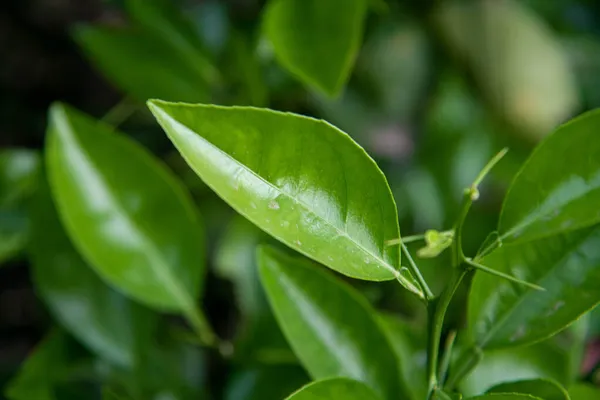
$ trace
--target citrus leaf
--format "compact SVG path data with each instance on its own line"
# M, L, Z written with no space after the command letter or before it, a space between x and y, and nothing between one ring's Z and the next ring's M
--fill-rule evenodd
M292 248L341 273L359 279L379 281L397 278L408 289L422 296L421 292L408 270L399 268L400 255L397 246L385 246L385 241L399 237L396 207L385 177L370 157L346 134L323 121L292 114L248 107L226 107L169 103L152 99L148 104L159 122L188 163L205 182L237 211L265 231Z

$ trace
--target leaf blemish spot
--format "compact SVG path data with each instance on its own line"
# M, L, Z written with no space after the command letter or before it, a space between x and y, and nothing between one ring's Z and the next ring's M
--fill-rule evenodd
M279 203L273 200L269 203L268 208L274 210L279 210L280 208Z

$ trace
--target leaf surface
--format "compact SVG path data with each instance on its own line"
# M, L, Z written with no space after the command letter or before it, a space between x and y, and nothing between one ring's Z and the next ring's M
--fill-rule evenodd
M538 146L514 178L504 201L499 223L499 232L504 242L528 241L590 226L600 221L600 210L597 206L600 201L600 142L597 138L597 133L600 128L600 111L591 111L576 118L560 127Z
M360 382L344 378L334 378L331 379L314 382L305 386L287 398L287 400L332 400L336 399L359 400L376 400L380 399L369 387Z
M519 393L528 394L546 400L570 400L568 393L561 385L551 380L545 379L533 379L527 380L501 383L488 390L488 393Z
M281 64L305 83L331 96L337 95L341 90L348 79L360 46L368 4L366 0L271 0L267 6L264 17L265 33L272 43L275 54Z
M187 316L195 310L195 301L199 294L204 271L204 237L198 214L189 196L179 181L149 153L131 140L71 108L58 104L52 107L46 147L46 160L52 192L62 221L76 248L106 281L144 304L163 310L184 312Z
M397 246L386 246L385 241L399 237L396 206L384 176L371 158L343 132L325 122L297 115L247 107L229 107L177 104L153 100L149 102L149 107L187 162L205 182L237 211L265 231L290 247L337 271L354 278L378 281L398 278L406 288L420 295L420 290L408 270L399 268L400 256Z
M271 247L260 247L258 253L259 266L262 282L278 321L292 348L313 379L322 379L334 376L341 376L361 381L373 388L382 398L396 398L400 390L398 383L399 374L392 347L376 320L376 313L358 293L308 261L288 255Z
M538 291L487 274L477 273L473 281L469 299L469 322L470 330L477 345L482 348L494 348L528 344L548 337L567 327L583 314L600 302L600 287L596 284L600 279L600 227L596 226L569 233L529 242L505 245L484 258L482 263L493 269L541 286L546 291Z
M137 339L150 336L153 316L148 310L136 304L111 288L89 267L73 247L62 227L52 201L47 184L45 180L40 186L31 205L32 229L32 238L29 251L34 283L38 293L49 308L54 318L79 340L101 357L120 366L132 368L134 364Z

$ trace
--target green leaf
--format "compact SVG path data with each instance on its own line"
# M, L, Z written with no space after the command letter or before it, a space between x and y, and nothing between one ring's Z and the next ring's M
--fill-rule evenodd
M343 132L322 121L296 115L255 108L176 104L152 100L149 107L187 162L205 182L237 211L265 231L292 248L339 272L355 278L378 281L397 278L408 289L422 296L421 292L407 269L398 270L400 259L398 246L385 246L385 241L399 237L396 206L384 176L370 157Z
M354 380L343 378L332 378L311 383L305 386L287 398L287 400L332 400L336 399L359 400L376 400L381 399L369 387L360 382Z
M40 164L40 158L37 152L24 149L8 149L0 151L0 264L20 253L25 247L29 239L29 218L25 209L24 204L35 188Z
M546 400L570 400L568 393L561 385L551 380L545 379L531 379L504 383L497 385L488 390L488 393L519 393L528 394Z
M139 301L157 309L182 312L188 317L195 312L195 300L199 295L204 269L204 239L198 214L190 198L178 180L147 151L124 136L112 131L109 127L90 118L67 106L56 104L51 108L46 151L46 159L50 184L62 221L75 246L105 280Z
M486 351L482 360L466 379L460 385L461 390L466 396L471 396L485 392L491 388L502 383L517 381L538 379L542 378L565 384L568 377L568 370L567 359L564 353L548 342L542 342L532 346L508 349Z
M20 208L4 210L0 208L0 263L8 260L19 254L26 246L29 240L30 221L28 216L21 206Z
M55 319L77 338L100 356L120 366L133 367L137 341L150 337L154 317L149 311L134 303L112 289L103 282L81 258L71 244L60 223L49 192L49 188L45 180L40 186L30 207L32 220L32 238L29 249L33 278L37 292L49 308Z
M490 268L543 287L544 291L533 290L525 286L499 279L491 275L478 273L472 284L469 305L469 322L470 330L477 345L482 348L494 348L527 344L544 339L567 327L580 316L600 302L600 287L596 284L600 279L600 227L596 226L570 233L529 242L506 245L498 249L483 259L482 263Z
M572 400L587 400L596 399L600 398L600 388L584 383L579 383L569 388L569 395Z
M339 94L349 77L362 40L363 28L368 6L367 0L271 0L267 6L264 17L265 21L265 33L272 43L275 54L281 64L306 84L332 97Z
M74 38L96 67L112 82L126 93L141 101L145 101L149 98L157 97L177 101L206 101L209 96L206 80L196 64L192 64L176 49L140 29L122 29L87 26L80 26L74 32Z
M16 376L7 385L4 390L5 396L10 400L58 400L61 398L56 395L55 390L60 381L67 377L69 369L76 360L76 350L66 334L59 330L54 330L40 342L29 357L25 360Z
M504 242L517 241L527 241L589 226L600 221L597 205L600 200L600 160L594 156L600 152L600 144L596 139L596 134L600 126L600 112L593 111L572 120L559 128L541 144L536 149L518 173L510 187L503 205L499 223L499 231Z
M129 14L135 22L153 36L153 43L158 40L177 50L183 59L202 77L205 82L214 82L217 78L218 72L207 57L202 43L191 20L179 10L176 3L171 0L127 0L126 4Z
M342 376L365 382L384 398L396 398L399 392L398 373L392 348L376 319L376 313L358 293L306 260L289 256L271 247L260 247L258 251L258 260L262 282L278 321L291 346L313 379L322 379L334 376Z
M304 371L300 366L294 365L279 365L275 366L266 366L254 367L240 371L234 374L227 386L223 400L281 400L297 389L298 387L307 383L309 379Z
M472 397L465 400L547 400L537 397L526 394L512 393L495 393L493 394L488 394L480 396Z
M0 151L0 208L4 208L12 206L19 203L33 192L36 186L40 163L40 157L37 151L22 149L6 149Z

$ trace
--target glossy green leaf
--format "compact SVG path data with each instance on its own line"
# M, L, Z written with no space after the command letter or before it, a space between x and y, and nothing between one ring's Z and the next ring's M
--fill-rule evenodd
M81 258L72 245L62 227L55 209L46 182L39 187L30 208L32 220L32 238L29 250L34 283L38 293L49 308L55 319L77 338L100 356L112 362L125 367L133 367L136 348L135 343L143 337L149 337L152 331L151 327L153 316L149 311L134 303L112 289L103 282Z
M287 400L332 400L336 399L357 400L376 400L381 399L369 387L362 383L354 380L343 378L332 378L311 383L305 386L287 398Z
M508 382L497 385L488 390L488 393L519 393L528 394L546 400L570 400L568 393L561 385L553 381L546 379L532 379L512 382Z
M323 121L291 114L255 108L176 104L152 100L148 105L175 145L199 176L237 211L264 230L287 245L337 271L355 278L378 281L398 278L405 287L420 295L420 291L407 269L399 269L400 256L397 246L385 246L385 241L399 237L396 207L385 178L371 158L344 133Z
M484 258L482 263L490 268L541 286L546 291L539 291L486 274L478 273L474 279L471 290L469 305L469 322L470 330L477 345L482 348L502 347L526 344L541 340L554 334L568 326L580 316L600 302L600 287L596 284L600 279L600 227L596 226L570 233L524 243L505 245Z
M498 350L490 350L486 351L482 360L472 372L460 383L460 390L467 396L473 396L484 392L497 385L508 382L538 379L548 379L565 385L568 378L568 370L567 359L564 353L548 342L542 342L532 346Z
M600 126L600 112L593 111L576 118L560 127L540 145L535 150L516 176L505 198L499 223L499 230L504 242L513 241L526 241L588 226L600 221L600 214L597 205L600 200L600 160L597 156L600 152L600 146L596 134Z
M226 388L224 400L279 400L283 399L295 391L299 387L309 382L308 377L302 368L297 365L278 365L276 366L266 366L254 367L234 373Z
M197 65L191 63L176 49L140 29L122 29L86 26L80 26L74 32L74 36L77 42L99 70L112 82L126 93L139 100L145 101L149 98L157 97L177 101L206 101L208 97L208 90L205 78L199 70Z
M568 392L571 400L589 400L596 399L600 398L600 389L599 387L584 383L579 383L571 387L570 387Z
M511 393L496 393L494 394L488 394L480 396L472 397L465 400L546 400L541 398L533 396L527 394Z
M272 44L276 56L281 64L305 83L331 96L337 95L342 89L349 77L362 40L363 27L368 5L367 0L271 0L265 11L265 31Z
M214 82L217 77L218 72L207 57L204 47L194 26L184 13L177 7L177 3L170 0L127 0L126 3L129 14L136 23L153 35L153 43L157 40L167 44L179 52L182 58L188 62L205 82Z
M271 247L259 247L258 256L261 278L270 302L279 323L290 344L303 365L314 379L322 379L334 376L343 376L364 382L373 388L383 398L396 398L399 392L398 373L392 348L376 319L376 313L359 294L323 270L303 259L290 256Z
M182 312L188 316L194 313L196 299L199 295L204 268L204 240L198 214L188 194L172 174L140 146L101 123L95 121L75 110L57 103L51 108L46 151L46 159L50 184L62 221L75 246L103 278L137 300L155 308Z

